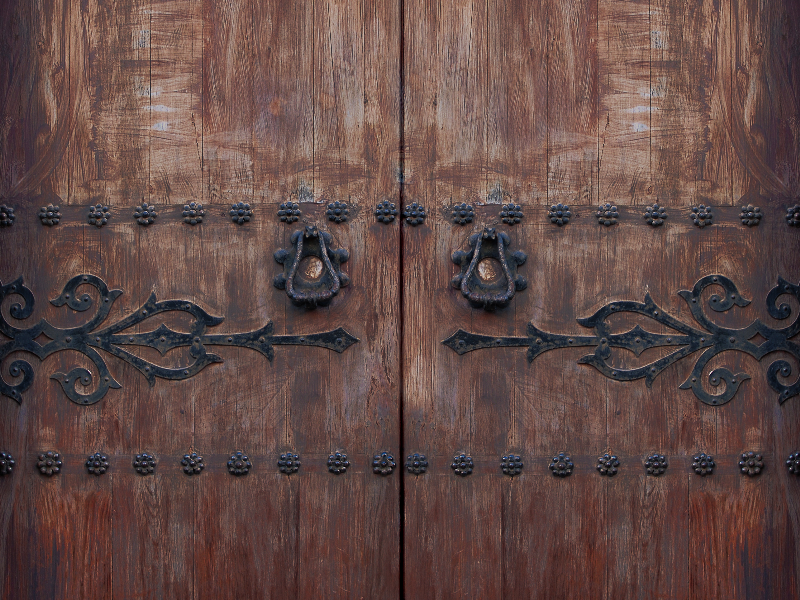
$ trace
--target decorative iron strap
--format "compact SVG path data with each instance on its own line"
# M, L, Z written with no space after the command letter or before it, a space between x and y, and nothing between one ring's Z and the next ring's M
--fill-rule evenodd
M708 393L703 387L701 380L704 367L717 355L725 351L741 351L759 360L773 352L787 352L800 362L800 345L792 340L800 331L800 315L786 328L774 329L757 320L742 329L730 329L716 325L704 313L700 296L704 289L715 284L723 288L725 296L711 295L708 305L715 312L725 312L735 305L745 308L751 301L743 298L732 281L721 275L710 275L700 279L691 291L680 291L679 295L686 301L694 319L702 329L684 323L666 313L646 293L644 303L629 301L615 301L604 306L590 317L577 320L580 325L594 329L594 335L574 336L548 333L529 323L527 337L495 337L470 333L460 329L442 343L460 354L483 348L510 346L527 346L529 363L544 352L560 348L594 346L594 353L580 358L578 362L591 365L607 377L619 381L630 381L643 378L649 388L659 373L674 363L698 351L703 351L697 359L691 373L679 389L691 389L702 402L716 406L724 404L731 400L743 381L751 377L745 373L734 373L723 367L711 370L708 381L715 388L724 383L724 391L718 394ZM648 348L677 347L675 351L644 366L629 369L617 368L610 364L611 348L622 348L633 351L637 356ZM612 334L608 319L611 315L625 312L643 315L677 332L662 334L649 332L637 325L628 332ZM792 366L784 360L776 360L767 369L767 382L776 391L781 404L800 392L800 380L790 385L782 384L777 377L788 378L792 373ZM783 321L791 316L791 308L786 304L776 305L779 297L789 295L800 301L800 287L779 278L777 286L770 291L766 299L767 309L772 318ZM749 341L758 334L765 340L759 344Z
M224 318L212 316L192 302L181 300L157 301L155 293L135 312L114 324L98 329L108 316L115 299L122 294L122 290L110 290L104 281L96 276L83 274L72 278L52 304L58 307L66 305L80 313L89 310L94 302L89 294L79 295L76 290L81 285L91 285L99 291L99 305L95 316L82 326L70 328L56 328L44 320L26 330L13 327L0 313L0 332L11 340L0 345L0 362L13 352L24 351L43 359L62 350L75 350L89 358L98 370L99 380L97 388L89 393L79 393L75 388L79 382L85 389L92 384L93 376L89 370L78 366L67 373L53 373L50 378L57 379L69 400L82 405L94 404L102 399L110 388L122 388L112 375L99 349L125 361L141 371L152 387L156 379L181 380L194 376L209 364L223 362L221 357L207 351L206 346L228 346L245 347L258 351L271 361L274 355L273 345L294 345L317 346L341 353L359 340L341 328L323 333L300 335L274 335L271 320L258 330L244 333L208 334L207 329L221 324ZM192 360L191 364L176 368L162 367L129 352L125 346L144 346L157 349L163 355L171 349L187 346ZM130 328L158 314L170 311L188 313L194 318L187 332L174 331L164 324L147 333L124 333ZM21 321L31 316L34 305L34 297L21 278L0 288L0 304L8 296L20 296L25 304L13 303L10 308L10 316ZM20 403L24 392L32 385L34 373L32 366L24 360L15 360L10 365L9 373L13 377L23 376L19 383L10 385L0 378L0 392Z

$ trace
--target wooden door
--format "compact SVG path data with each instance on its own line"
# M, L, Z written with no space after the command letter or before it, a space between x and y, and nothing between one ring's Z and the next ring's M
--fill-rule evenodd
M13 470L0 478L0 538L3 598L794 598L798 596L798 485L785 461L800 448L795 321L800 306L798 249L800 149L799 8L790 0L766 3L595 0L323 2L181 0L3 3L1 200L0 233L2 298L0 451L13 455ZM107 456L107 472L94 477L85 464L95 452ZM643 216L656 203L667 212L663 224ZM617 472L609 477L596 468L606 453ZM297 472L284 459L289 452L300 456Z

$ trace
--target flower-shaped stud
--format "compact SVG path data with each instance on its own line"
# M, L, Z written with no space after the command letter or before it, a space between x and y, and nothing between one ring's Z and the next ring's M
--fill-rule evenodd
M747 451L742 454L738 465L742 474L753 477L759 474L764 468L763 458L761 454L758 454L753 451Z
M246 455L241 451L236 451L231 455L227 465L228 471L232 474L237 476L246 475L252 467L252 465L247 455Z
M699 453L693 457L692 468L695 473L703 477L712 474L715 467L715 463L712 456L704 453Z
M800 203L795 205L787 208L787 213L785 217L789 226L800 227Z
M388 224L392 222L396 217L398 213L395 203L393 203L388 200L383 200L376 205L375 213L377 221Z
M552 458L549 468L554 476L565 477L571 475L574 465L570 457L563 452L561 452Z
M407 205L406 206L403 211L403 215L407 223L412 226L415 226L423 224L427 215L423 205L415 201Z
M281 454L277 463L280 472L289 475L297 472L301 466L300 457L296 454L291 452L287 452Z
M645 463L645 470L648 475L657 476L664 474L668 466L668 462L666 456L657 454L654 454L647 457Z
M559 203L557 204L551 205L548 215L549 220L558 226L562 226L568 223L572 216L569 205Z
M348 205L345 202L335 201L327 205L326 215L329 220L338 224L348 221L349 211Z
M202 223L205 212L202 204L193 201L186 205L184 207L182 214L185 223L193 226Z
M711 225L713 221L713 214L711 206L702 205L692 207L689 217L697 227L702 228L708 225Z
M740 215L740 219L743 225L750 227L758 225L763 215L760 207L755 207L751 204L746 206L742 206Z
M344 474L350 465L350 463L346 453L337 451L329 455L327 463L328 469L331 473L337 474Z
M648 206L643 214L643 217L647 223L653 227L661 226L667 218L667 213L666 208L656 203L655 204Z
M41 474L49 477L57 474L60 472L62 465L62 461L59 453L54 451L46 451L48 452L38 455L37 467Z
M392 454L384 451L374 455L372 465L373 473L386 476L391 474L396 466L396 464Z
M0 452L0 476L8 475L8 474L12 473L15 462L11 454L7 452Z
M518 204L510 203L509 204L503 205L499 214L502 222L510 226L520 223L523 217L522 207Z
M42 224L49 227L57 225L61 218L60 207L57 205L50 204L40 208L38 215Z
M508 454L501 457L501 469L504 474L512 477L521 474L524 465L520 455Z
M145 452L136 455L133 462L133 466L136 472L141 475L148 475L154 473L156 465L156 459L154 455Z
M249 221L252 216L252 211L249 203L239 202L237 203L233 203L229 212L232 222L241 225Z
M608 227L612 226L618 222L619 215L617 207L610 203L606 203L599 206L596 214L599 224Z
M408 472L417 475L425 473L428 467L428 462L424 454L414 453L407 456L406 468Z
M596 467L600 474L604 476L613 476L617 474L620 463L617 456L606 453L598 458L598 463Z
M203 457L194 452L184 455L180 463L183 467L183 470L185 474L190 476L200 474L205 467Z
M454 455L451 467L457 475L464 477L472 473L474 465L472 457L465 454L465 453Z
M153 224L158 215L155 206L151 205L146 202L134 208L134 218L138 223L139 225L146 226Z
M99 228L106 225L111 215L109 206L98 204L90 206L88 214L88 223Z
M89 474L97 476L105 474L109 467L108 456L97 451L96 453L89 455L85 464L86 467Z
M452 213L452 220L454 224L461 225L465 225L472 222L474 218L474 208L469 204L461 203L453 206Z
M281 222L290 223L298 221L302 213L298 203L286 202L279 205L278 215Z
M0 207L0 227L8 227L12 226L14 222L16 217L14 213L14 208L3 204Z
M796 452L789 455L786 461L786 465L788 469L790 474L795 475L800 475L800 452ZM1 458L4 455L0 455Z

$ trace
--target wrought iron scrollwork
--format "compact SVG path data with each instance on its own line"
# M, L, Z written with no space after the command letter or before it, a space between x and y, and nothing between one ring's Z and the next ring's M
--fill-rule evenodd
M507 249L511 242L509 236L503 232L498 232L493 228L486 228L480 233L473 234L469 239L470 250L466 251L456 250L451 257L453 263L460 266L461 272L452 279L451 285L460 291L473 307L488 310L506 307L517 291L524 290L527 286L526 280L517 273L517 267L522 265L528 257L519 250L508 255ZM486 271L482 273L483 266L493 264L500 268L488 266Z
M223 362L221 357L208 351L206 346L230 346L250 348L259 352L271 362L274 355L273 345L301 345L322 347L341 353L359 340L341 328L323 333L300 335L274 335L271 320L259 329L245 333L210 334L206 331L222 323L223 318L213 316L192 302L183 300L157 301L154 291L138 310L114 324L101 328L110 313L113 303L124 292L110 289L98 276L83 274L70 279L59 296L50 302L56 307L67 306L78 312L88 311L95 302L88 293L78 294L78 287L85 285L93 287L100 293L97 311L89 321L78 327L58 328L43 320L27 329L14 328L0 313L0 333L10 340L0 344L0 362L13 352L21 351L31 353L41 360L62 350L74 350L89 358L96 368L99 376L97 388L89 393L78 392L75 387L79 382L84 389L92 385L94 375L87 369L78 366L67 373L53 373L50 378L56 379L69 399L80 405L94 404L103 398L110 389L122 388L112 375L100 350L125 361L139 370L153 386L156 379L181 380L194 376L209 364ZM159 366L126 350L129 346L144 346L154 348L163 355L174 348L189 347L190 364L175 368ZM21 278L0 287L0 304L8 296L19 296L23 303L12 303L9 311L12 318L22 320L30 318L34 307L34 297ZM26 360L17 359L8 366L11 377L23 377L17 384L9 384L0 377L0 392L20 403L23 394L33 383L34 369ZM194 318L187 332L175 331L163 324L151 331L143 333L125 333L131 328L159 314L172 311L186 313Z
M327 305L341 289L349 284L349 278L341 269L341 265L350 258L347 249L331 249L332 238L330 234L320 230L314 226L306 226L305 229L295 231L290 238L293 250L281 249L275 252L274 257L276 261L284 266L284 272L275 277L274 284L278 289L284 289L289 297L295 305L310 308ZM310 277L298 277L301 261L308 257L314 257L322 262L318 273L312 273Z
M684 323L666 313L646 293L644 302L616 301L605 305L590 317L577 320L580 325L594 329L594 335L574 336L548 333L529 323L526 337L496 337L472 334L461 329L442 342L459 354L483 348L510 346L527 346L529 363L544 352L560 348L594 346L595 352L581 358L578 362L591 365L607 377L619 381L630 381L643 378L649 388L658 374L671 365L696 352L701 351L689 376L679 389L691 389L699 400L707 404L717 406L725 404L733 398L742 382L751 378L747 373L734 373L723 367L711 370L708 381L715 389L724 383L724 390L716 395L706 392L701 381L703 370L712 358L725 351L741 351L759 360L774 352L787 352L800 362L800 344L792 340L800 331L800 314L787 327L774 329L757 320L742 329L725 328L715 324L706 315L701 304L701 293L710 286L720 286L724 295L713 294L708 301L709 308L717 313L727 311L734 305L745 308L751 301L743 298L732 281L721 275L710 275L699 279L691 291L680 291L679 295L685 300L698 327ZM676 347L674 351L661 358L638 368L622 369L609 364L612 348L622 348L633 351L637 356L648 348ZM608 318L613 315L626 312L640 314L677 332L663 334L646 331L638 325L628 332L612 334ZM778 379L791 377L792 367L786 360L775 360L767 369L767 380L771 388L777 392L780 404L800 393L800 379L792 384L784 384ZM767 295L766 302L769 315L776 320L787 320L792 312L789 305L776 303L781 296L788 295L800 301L800 287L778 277L778 283ZM765 339L760 344L750 340L758 335Z

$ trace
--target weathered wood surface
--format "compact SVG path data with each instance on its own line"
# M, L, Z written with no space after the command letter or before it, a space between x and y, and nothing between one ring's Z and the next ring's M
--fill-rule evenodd
M44 317L61 326L81 324L83 315L47 305L71 276L88 271L125 290L111 317L134 311L154 288L161 299L186 298L225 318L220 331L250 331L272 318L279 334L345 328L362 340L345 353L279 345L273 363L248 349L220 348L225 360L180 383L159 380L153 388L127 363L110 364L122 387L93 407L74 406L47 374L89 363L71 351L34 363L38 378L22 404L0 401L0 445L18 458L15 475L0 479L0 596L11 598L644 598L796 598L800 592L798 486L781 464L800 441L798 398L780 406L765 381L766 364L728 352L718 364L753 375L726 407L710 408L679 387L690 370L688 359L666 370L653 384L612 382L577 360L587 349L549 351L529 366L522 348L496 348L459 356L439 343L459 327L491 335L521 335L530 320L546 331L581 333L576 320L613 299L641 300L645 292L683 321L691 317L676 293L710 272L730 276L753 304L716 318L739 327L767 316L763 300L778 276L800 281L797 232L782 217L800 193L800 7L796 2L563 0L292 2L281 0L88 0L84 2L5 2L0 7L0 201L18 208L14 227L0 229L0 281L23 275L38 299L30 323ZM449 257L481 224L497 224L498 202L521 203L524 223L505 229L529 261L520 271L530 284L507 308L491 314L473 308L448 284L455 271ZM353 279L329 307L310 312L294 307L271 280L280 269L271 256L303 222L324 224L352 256L344 269ZM382 199L424 202L430 216L422 227L376 224L371 208ZM48 481L33 470L36 452L51 448L67 456L64 474ZM745 479L734 470L737 454L751 448L764 452L768 466L761 478ZM276 221L277 205L309 189L302 222L289 226ZM718 471L708 480L693 475L686 460L700 449L718 456ZM239 447L253 456L254 471L242 479L228 476L223 463ZM371 474L370 457L381 448L394 452L400 471L385 479ZM177 461L191 447L203 453L209 466L198 479L184 476ZM551 477L546 463L560 449L571 453L577 469L566 481ZM624 461L620 475L607 481L593 470L597 455L609 449ZM159 456L157 475L142 479L130 469L131 456L145 449ZM101 449L113 458L108 476L86 479L84 457ZM713 204L718 223L700 231L685 216L690 204ZM622 223L608 230L597 225L593 208L604 201L622 206ZM303 457L301 474L286 478L274 468L278 453L292 448ZM101 230L85 224L87 206L97 201L112 205L113 220ZM666 227L651 230L641 218L642 207L655 201L671 210ZM659 479L645 477L641 461L653 451L669 455L671 468ZM145 229L132 222L132 207L143 200L160 206L157 224ZM52 230L38 224L36 208L47 201L61 203L64 221ZM457 201L477 206L474 227L452 226L448 208ZM334 199L355 207L347 225L327 224L323 207ZM743 228L736 219L741 203L761 204L766 215L758 228ZM513 480L500 474L499 457L509 450L523 455L526 470ZM575 219L562 229L548 223L546 207L555 202L571 203ZM229 222L226 209L239 199L252 203L255 219L241 228ZM474 475L461 479L448 468L455 451L468 451L477 461ZM354 468L336 478L324 466L328 451L346 449ZM192 199L205 205L208 217L198 228L180 222L181 206ZM430 472L418 477L401 472L406 453L427 453ZM163 357L148 349L146 357L178 365L177 350ZM179 329L185 322L166 316L159 320Z

